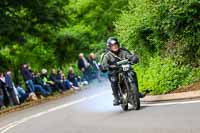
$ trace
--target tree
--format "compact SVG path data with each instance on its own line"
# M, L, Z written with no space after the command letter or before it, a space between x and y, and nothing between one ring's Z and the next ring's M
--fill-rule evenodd
M129 0L129 9L124 11L116 23L116 29L115 31L123 42L129 47L138 51L144 55L146 59L154 54L158 54L164 56L168 56L173 57L176 62L180 64L189 64L195 66L200 66L200 52L199 54L200 49L199 44L200 40L200 26L200 7L200 2L197 0L182 0L178 1L174 0L171 1L167 0L160 1L148 0Z

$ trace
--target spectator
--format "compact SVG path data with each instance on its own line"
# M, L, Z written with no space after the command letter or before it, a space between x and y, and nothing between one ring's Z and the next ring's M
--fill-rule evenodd
M1 79L0 82L0 110L4 104L3 100L4 98L3 89Z
M18 84L17 86L16 84L16 89L18 93L18 96L21 104L22 103L28 98L28 95L24 89Z
M55 91L57 89L54 82L52 81L48 78L48 74L47 69L43 68L42 71L41 77L45 85L49 85L51 87L52 91Z
M78 87L79 87L78 82L78 77L76 76L72 67L70 67L67 75L67 79L71 82L72 82L73 86Z
M51 86L43 82L43 78L42 80L40 73L38 71L35 75L34 80L34 86L37 85L37 86L41 86L40 88L41 90L41 87L45 90L42 90L43 94L44 95L48 95L52 93L52 88L50 87Z
M36 73L34 72L32 72L33 78L33 84L35 89L34 92L38 94L39 94L40 98L42 94L43 97L44 96L48 96L50 93L44 89L42 85L38 84L36 81ZM40 94L41 94L41 95L40 96Z
M12 104L16 105L19 104L18 98L15 92L14 88L14 84L12 79L11 72L12 71L8 70L5 75L5 79L6 87L8 91L10 99Z
M2 93L0 92L1 94L0 94L0 111L3 105L3 95L1 95ZM1 91L1 90L0 90Z
M72 85L69 80L65 79L65 77L62 71L63 70L58 70L57 73L57 79L61 81L61 82L64 86L66 90L69 90L73 88Z
M60 80L57 74L55 69L52 69L51 72L50 76L50 80L54 83L56 89L60 91L58 92L62 92L65 91L65 87L62 81L61 82L61 78Z
M80 88L73 86L73 83L71 82L66 78L65 78L64 74L62 74L62 78L64 82L64 84L67 90L78 90Z
M99 66L97 62L96 55L94 53L90 53L89 60L90 63L92 67L91 73L92 71L91 75L92 74L91 76L93 76L93 72L94 74L94 78L97 78L100 82L101 80L100 75L100 71Z
M78 66L79 70L83 73L83 79L89 82L90 78L89 77L89 67L90 65L87 59L85 58L83 53L80 53L79 55Z
M3 102L6 107L11 106L13 106L13 103L10 97L10 93L8 91L6 87L6 82L5 77L3 73L0 73L0 77L1 87L3 91Z
M29 68L27 64L28 63L23 63L25 64L22 64L21 68L21 72L25 82L28 87L29 91L30 92L34 93L35 88L33 83L32 74L29 70L28 68Z
M31 96L36 97L35 95L35 91L39 92L44 96L48 96L49 94L50 93L46 91L42 86L38 84L34 84L33 81L33 77L32 73L33 73L30 66L27 65L27 63L24 63L22 66L21 71L25 81L28 86L29 90L30 93L31 91Z

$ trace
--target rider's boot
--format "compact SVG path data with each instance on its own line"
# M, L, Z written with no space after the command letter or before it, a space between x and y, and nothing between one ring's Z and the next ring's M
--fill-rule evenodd
M146 95L146 93L140 93L138 87L139 89L138 83L137 76L136 72L132 72L134 73L133 77L137 88L139 93L139 98L144 98Z
M139 91L139 98L143 98L147 95L144 93L140 93Z

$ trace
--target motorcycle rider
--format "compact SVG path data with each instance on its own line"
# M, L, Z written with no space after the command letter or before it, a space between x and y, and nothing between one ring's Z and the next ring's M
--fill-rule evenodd
M114 67L116 63L117 62L121 60L128 59L132 61L134 63L138 63L139 59L137 55L133 54L128 50L124 48L120 47L120 44L117 38L113 37L109 37L107 41L107 51L102 55L100 63L100 69L103 73L108 71L109 82L110 80L111 84L112 89L114 98L113 103L114 106L119 105L120 103L118 91L119 90L118 85L118 74L116 70ZM133 78L135 79L137 88L138 88L138 83L136 74L134 71L134 76ZM143 98L145 95L146 94L139 93L140 98Z

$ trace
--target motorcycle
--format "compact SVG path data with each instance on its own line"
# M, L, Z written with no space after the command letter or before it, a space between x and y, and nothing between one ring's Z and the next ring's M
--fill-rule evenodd
M120 99L120 104L123 110L126 111L128 110L129 103L130 104L132 105L134 110L138 110L140 109L140 105L139 92L138 88L136 84L136 82L134 78L133 68L132 67L133 63L127 59L123 60L122 60L116 63L115 68L117 70L118 76L119 95Z

